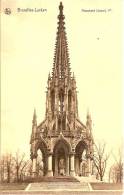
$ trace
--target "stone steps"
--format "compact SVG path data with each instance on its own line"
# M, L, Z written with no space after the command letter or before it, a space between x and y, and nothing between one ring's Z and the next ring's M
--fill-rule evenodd
M59 181L66 182L79 182L78 179L75 178L70 176L60 176L46 177L45 176L43 177L35 178L29 181L29 182L33 183L32 182L38 183L39 182L61 182Z
M26 189L26 191L88 191L90 190L89 187L88 183L73 182L69 181L71 182L66 182L60 181L56 182L52 181L54 182L48 182L34 183L30 183Z

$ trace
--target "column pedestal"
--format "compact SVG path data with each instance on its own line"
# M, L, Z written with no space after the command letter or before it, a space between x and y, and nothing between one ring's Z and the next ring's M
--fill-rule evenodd
M49 177L53 176L53 171L52 170L48 170L47 175Z
M75 175L75 171L74 170L72 171L71 169L70 174L70 176L74 177Z

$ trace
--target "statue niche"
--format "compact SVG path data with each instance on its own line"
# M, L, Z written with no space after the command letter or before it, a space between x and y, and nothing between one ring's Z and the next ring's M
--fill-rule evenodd
M65 174L65 153L62 147L59 151L58 158L58 164L59 162L58 167L58 171L59 175L64 176Z
M60 159L59 162L59 174L61 175L65 175L65 159Z

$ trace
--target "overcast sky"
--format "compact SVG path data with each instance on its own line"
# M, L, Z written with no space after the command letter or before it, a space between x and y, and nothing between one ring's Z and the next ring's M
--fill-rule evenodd
M30 144L29 146L32 124L33 109L36 108L38 124L45 118L45 94L47 83L48 73L52 70L55 44L57 25L57 16L59 12L58 8L60 1L56 0L52 1L46 0L10 0L6 1L2 0L2 37L2 56L1 77L2 97L1 112L2 116L1 125L1 148L3 153L8 152L14 152L18 149L25 152L29 155L30 149ZM121 81L122 77L121 72L122 61L121 63L121 13L119 0L79 0L75 1L69 0L63 0L65 21L71 66L71 70L75 73L77 84L79 111L80 119L85 125L87 109L89 109L92 117L93 125L93 133L95 140L104 140L107 144L108 149L118 150L122 143L122 116L121 105L122 107ZM43 12L18 12L16 8L28 8L37 9L42 8L47 10ZM4 8L11 8L11 15L4 14ZM96 10L92 12L85 12L89 9ZM103 10L99 12L98 9Z

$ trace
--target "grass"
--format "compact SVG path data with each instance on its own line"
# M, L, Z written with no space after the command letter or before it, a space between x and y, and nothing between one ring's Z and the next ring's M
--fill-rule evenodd
M123 184L119 183L115 184L117 183L90 183L94 191L95 190L122 190L123 188Z
M13 190L25 190L25 188L26 188L28 184L26 183L3 183L1 184L0 182L0 191Z

